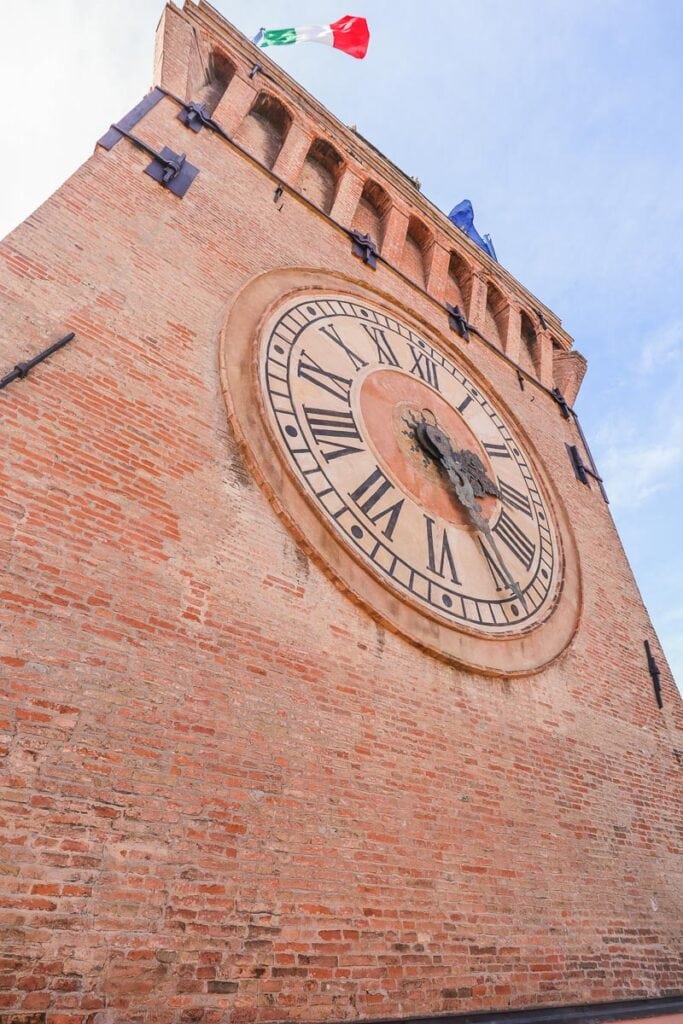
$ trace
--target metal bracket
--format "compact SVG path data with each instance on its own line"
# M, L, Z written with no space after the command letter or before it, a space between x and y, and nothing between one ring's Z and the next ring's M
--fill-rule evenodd
M186 161L186 154L178 154L166 146L159 152L138 137L127 131L119 124L113 127L138 148L149 154L153 159L151 164L145 169L145 173L180 198L184 196L200 170Z
M370 235L355 231L350 232L352 240L352 253L373 269L376 269L376 262L379 251Z
M582 459L577 447L573 445L566 444L566 446L576 477L585 485L590 487L589 477L593 478L599 484L604 500L608 502L606 494L604 490L602 478L590 467L585 464Z
M562 414L565 419L571 419L571 414L569 406L564 396L558 387L554 387L552 390L553 397L561 408Z
M656 661L652 653L649 642L646 638L644 645L648 663L648 667L653 683L654 691L658 706L661 710L663 707L663 702L661 693L660 678L660 671Z
M192 102L183 107L177 115L178 120L196 133L200 133L202 126L212 126L212 121L204 104Z
M145 173L180 198L184 196L199 172L198 168L188 163L185 154L178 154L164 146L160 153L155 153L152 163L145 169Z
M464 340L469 341L469 326L465 316L458 305L451 305L446 302L446 308L448 313L449 327L457 332Z
M167 94L161 87L155 87L130 111L115 125L111 126L105 134L99 139L97 144L106 150L110 150Z
M75 332L70 332L54 343L32 359L16 364L13 370L0 380L0 390L17 379L22 379L26 377L33 367L49 357L52 354L70 342L75 336Z
M566 444L567 451L574 470L576 478L586 486L590 486L588 476L590 470L586 467L576 446L572 445Z
M170 97L180 104L182 108L178 114L178 120L196 133L200 131L202 127L206 127L218 134L228 141L231 141L230 136L216 121L211 118L205 105L201 103L186 103L178 98L169 93Z

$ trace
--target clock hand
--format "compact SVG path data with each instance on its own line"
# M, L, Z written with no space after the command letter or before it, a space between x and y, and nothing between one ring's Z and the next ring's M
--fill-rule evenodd
M457 452L453 447L447 435L438 427L428 423L423 420L415 428L415 434L418 442L429 455L440 462L454 488L457 498L465 510L472 525L485 536L494 554L507 585L528 612L527 603L519 585L512 576L498 548L487 520L482 513L481 507L476 500L472 484L463 468Z

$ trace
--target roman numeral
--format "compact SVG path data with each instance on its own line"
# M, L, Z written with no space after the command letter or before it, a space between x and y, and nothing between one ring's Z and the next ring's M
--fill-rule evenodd
M444 570L447 564L451 580L455 584L460 584L446 529L441 532L440 545L435 540L435 522L429 517L424 515L427 535L428 563L428 569L434 574L442 578L446 575ZM439 548L439 563L437 569L437 552Z
M505 458L512 458L509 450L505 444L499 444L484 442L484 447L487 453L490 457Z
M438 382L437 370L437 366L428 355L411 345L409 345L414 361L410 371L413 374L420 377L424 382L430 385L438 391L440 390Z
M493 531L528 571L533 563L535 551L535 545L508 515L504 508Z
M302 349L298 366L298 376L315 384L327 392L345 403L350 405L350 396L351 380L343 377L333 372L325 370L311 357Z
M375 508L383 497L395 489L379 468L375 468L372 474L351 493L350 497L374 525L383 520L388 520L382 528L382 532L387 539L391 541L405 499L402 499L375 512Z
M530 501L524 494L512 486L499 479L498 484L501 498L505 504L514 509L521 512L527 516L533 519Z
M351 411L341 411L318 408L304 407L304 411L307 423L315 441L323 450L323 458L327 462L364 449L352 445L347 442L354 441L361 442L361 438L356 425Z
M479 537L479 543L497 591L505 590L509 589L509 584L502 572L497 560L490 552L487 547Z
M378 327L362 323L362 326L375 345L380 363L390 365L396 367L400 365L397 358L387 338L385 331Z
M356 372L369 364L358 356L352 349L348 347L339 334L332 322L328 324L320 327L320 331L328 338L340 347L346 354L352 363Z
M457 408L459 413L463 414L468 405L472 402L472 396L468 395L465 398Z

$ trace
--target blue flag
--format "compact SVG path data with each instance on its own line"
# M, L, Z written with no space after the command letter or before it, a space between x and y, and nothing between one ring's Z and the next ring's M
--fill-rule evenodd
M497 261L496 254L490 236L482 237L478 232L474 226L474 217L473 208L470 200L466 199L455 206L448 215L448 219L467 234L470 238L492 258Z

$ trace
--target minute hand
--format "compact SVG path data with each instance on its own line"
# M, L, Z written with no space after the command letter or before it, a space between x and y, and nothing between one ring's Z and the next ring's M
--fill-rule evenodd
M459 501L466 511L470 521L477 530L484 534L495 556L502 574L509 588L516 596L527 612L528 610L525 598L518 583L513 578L499 550L488 522L475 498L473 489L469 479L462 469L457 455L451 448L448 452L440 451L440 461L448 477L454 488Z

